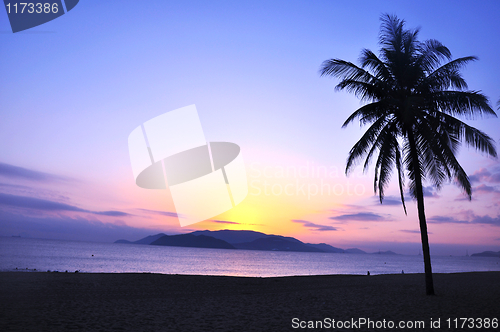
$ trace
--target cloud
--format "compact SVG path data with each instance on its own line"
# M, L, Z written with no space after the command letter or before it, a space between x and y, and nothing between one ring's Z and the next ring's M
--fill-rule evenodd
M167 231L164 229L146 229L127 226L122 220L114 223L105 223L95 220L90 220L83 218L72 218L64 216L38 217L25 216L0 210L0 236L5 236L20 235L24 237L54 239L83 241L100 242L113 242L119 239L125 239L133 241L140 239L146 236Z
M183 218L176 213L177 212L162 211L145 209L140 208L135 210L138 210L149 213L154 214L170 217L174 217Z
M495 187L484 185L486 184L482 184L478 186L473 188L474 193L475 192L492 193L500 193L500 190Z
M238 225L241 223L231 221L217 220L210 220L208 221L216 223L229 224L233 224Z
M4 163L0 163L0 176L9 178L22 179L34 181L40 181L47 182L54 181L69 180L63 177L54 175L47 173L36 171L20 167L11 165Z
M388 196L384 197L382 203L380 203L380 200L378 196L377 196L373 198L374 201L373 206L403 206L402 203L401 198L398 196ZM436 193L429 190L424 189L424 197L429 198L436 198L440 196ZM407 195L404 196L406 206L408 206L408 202L412 202L414 200L411 196Z
M382 205L395 205L402 206L401 198L400 197L392 196L387 196L383 198ZM373 196L374 201L375 201L374 205L381 205L380 202L380 200L378 196ZM405 197L405 201L411 198L409 198L409 197Z
M431 197L435 198L439 197L439 196L436 191L436 188L433 186L423 186L423 191L424 197Z
M428 223L438 223L436 224L443 223L468 223L468 221L463 220L459 220L449 216L433 216L426 219Z
M100 212L90 212L97 215L112 216L116 217L125 216L129 216L130 214L124 212L118 211L104 211Z
M374 204L375 205L385 205L402 206L402 202L400 196L389 195L384 197L382 203L383 204L380 204L380 200L378 194L377 196L373 196ZM429 186L425 187L424 185L423 190L424 197L431 198L436 198L440 197L437 193L437 189L433 186ZM408 192L404 194L405 203L412 201L413 199Z
M331 226L316 224L309 221L303 220L290 220L293 222L302 224L303 226L311 229L315 231L337 231L337 228Z
M465 201L470 202L472 200L476 200L475 197L471 197L471 199L469 199L469 197L463 194L462 193L459 197L454 199L454 201Z
M500 226L500 215L499 215L495 218L493 218L487 215L483 216L474 216L472 220L471 219L471 223L478 224L488 224L496 226Z
M84 212L88 212L88 211L77 207L62 203L55 202L36 198L23 196L19 196L7 194L0 193L0 204L4 205L17 207L34 209L46 211L69 211Z
M471 183L484 181L488 181L488 180L491 175L491 173L485 168L481 168L473 173L470 177L469 175L469 179Z
M0 183L0 187L6 187L20 189L31 189L31 187L26 186L22 185L18 185L5 183Z
M491 182L496 183L500 183L500 170L499 172L492 174L489 179L490 181Z
M0 205L23 208L32 209L42 211L66 211L81 212L90 213L98 215L111 216L126 216L131 215L125 212L117 211L92 211L84 209L71 205L32 197L12 195L8 194L0 193Z
M485 224L489 225L500 226L500 215L496 217L491 217L487 215L479 216L474 214L470 214L467 219L467 220L457 219L453 217L447 216L434 216L426 219L428 223L438 223L436 224L445 223L471 224Z
M388 219L383 217L380 215L374 213L368 212L359 212L361 213L349 214L345 214L338 216L328 218L334 220L347 221L353 220L360 221L389 221Z
M421 233L420 230L399 230L400 232L411 233L419 234ZM432 234L432 233L428 231L428 234Z
M487 168L482 168L476 171L470 176L469 177L470 182L473 183L483 182L494 183L500 183L500 168L498 167L497 167L493 169L493 173L486 169Z

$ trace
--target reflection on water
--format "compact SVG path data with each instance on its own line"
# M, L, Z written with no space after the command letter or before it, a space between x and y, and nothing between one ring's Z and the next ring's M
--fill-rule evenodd
M0 271L11 271L16 269L44 271L50 270L92 272L144 272L174 274L249 276L259 276L263 277L276 276L333 274L366 274L369 270L371 274L404 273L423 273L423 264L421 256L363 254L310 253L211 249L155 246L147 245L99 243L0 237ZM433 271L437 273L479 271L500 271L500 259L479 257L456 257L432 256Z

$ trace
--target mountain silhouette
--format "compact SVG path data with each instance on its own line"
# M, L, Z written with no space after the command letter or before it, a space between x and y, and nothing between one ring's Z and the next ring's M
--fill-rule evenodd
M307 243L307 245L321 250L321 251L331 253L343 253L346 251L342 249L334 247L330 245L324 243L316 244Z
M374 254L390 255L396 255L398 254L394 252L389 250L390 251L382 251L371 253Z
M130 241L122 239L115 241L115 243L119 243L136 244L146 244L148 245L160 238L166 235L167 234L161 233L155 235L151 235L136 241Z
M250 242L260 238L271 236L264 233L254 231L242 230L223 230L213 231L205 230L203 231L195 231L190 234L211 236L215 238L220 239L232 244L239 243Z
M271 235L263 238L259 238L251 242L239 243L233 245L238 249L255 250L263 250L286 251L311 252L324 252L323 250L312 247L305 244L298 240L293 238L289 238L281 236L275 236Z
M317 244L305 243L293 237L287 237L279 235L272 235L254 231L246 230L222 230L214 231L205 230L201 231L195 231L190 233L177 235L167 235L163 233L149 236L133 242L123 239L115 241L115 243L173 246L189 247L208 248L253 250L274 251L311 252L336 253L366 254L366 252L357 248L345 249L337 248L324 243ZM387 255L393 252L380 252Z
M496 252L490 251L484 251L484 252L472 254L471 256L480 257L499 257L500 259L500 251Z
M170 235L165 235L161 237L150 243L150 245L174 246L187 247L209 248L230 249L235 249L235 247L227 242L210 236L200 235L194 235L191 233L186 234L176 235L168 236Z

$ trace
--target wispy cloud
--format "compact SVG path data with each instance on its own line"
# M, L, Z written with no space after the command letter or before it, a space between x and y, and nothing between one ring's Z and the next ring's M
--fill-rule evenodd
M139 208L135 210L137 210L148 213L153 214L165 216L170 217L174 217L181 218L183 217L179 215L175 212L165 211L152 210Z
M116 217L125 216L129 216L130 214L120 211L109 211L95 212L89 211L89 212L97 215L112 216Z
M457 219L453 217L447 216L434 216L427 219L427 222L432 223L440 224L441 223L447 223L470 224L485 224L497 226L500 226L500 215L496 217L491 217L487 215L480 216L473 214L469 214L471 215L467 218L468 220L461 219Z
M359 213L349 214L345 214L337 216L331 217L329 219L341 221L390 221L390 219L382 216L382 215L377 214L370 212L361 212Z
M309 221L303 220L290 220L293 222L302 224L303 226L311 229L315 231L337 231L337 228L335 227L324 225L316 224Z
M379 196L373 196L374 205L378 206L383 205L383 206L387 205L402 206L401 197L392 195L386 196L383 198L382 205L380 202ZM436 198L441 197L437 193L437 189L433 186L424 186L423 191L424 197L429 198ZM404 193L404 197L405 203L410 202L414 199L408 192Z
M423 191L424 197L428 197L437 198L440 196L437 193L437 189L433 186L423 186Z
M374 205L378 206L381 205L389 205L402 206L402 203L400 198L395 196L385 196L381 204L378 196L373 196ZM409 199L411 199L407 197L405 197L405 201Z
M122 221L118 221L114 223L104 222L82 218L72 218L65 216L35 217L16 214L0 210L0 236L20 235L24 237L41 238L71 240L101 242L113 242L119 239L136 240L152 234L161 232L165 232L165 228L151 229L145 229L128 226Z
M473 183L485 182L490 183L500 183L500 167L496 167L491 171L485 168L482 168L476 171L470 176L469 177L470 182Z
M4 163L0 163L0 176L8 178L21 179L29 180L34 181L42 181L46 182L53 181L65 181L70 179L64 177L58 176L51 174L37 171Z
M225 224L233 224L238 225L241 223L231 221L219 220L208 220L211 222Z
M399 230L400 232L411 233L419 234L421 233L420 230ZM432 232L428 232L428 234L432 234Z
M465 220L455 219L454 217L446 216L431 216L433 217L429 217L426 219L428 223L437 223L435 224L442 223L467 223L469 222Z
M500 189L490 186L483 184L480 185L473 188L473 192L491 193L500 193Z
M488 224L496 226L500 226L500 215L494 218L487 215L483 215L485 216L474 216L474 217L471 221L471 223L478 224Z
M471 199L466 195L462 193L462 194L453 200L456 201L466 201L468 202L476 200L475 197L471 197Z
M14 184L4 183L0 183L0 187L14 188L19 189L30 189L32 188L27 186Z
M124 212L118 211L93 211L84 209L71 205L32 197L12 195L8 194L0 193L0 205L22 208L31 209L42 211L64 211L81 212L90 213L98 215L121 217L125 216L129 216L130 214Z

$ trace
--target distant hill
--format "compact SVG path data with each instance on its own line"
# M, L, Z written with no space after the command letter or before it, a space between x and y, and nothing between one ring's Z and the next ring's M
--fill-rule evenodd
M259 238L251 242L239 243L233 244L237 249L256 250L263 250L286 251L311 252L324 252L324 251L307 245L296 239L279 236L268 236L263 238Z
M132 244L133 242L127 240L121 239L118 240L113 243L121 243L128 244Z
M316 248L324 252L331 253L344 253L345 251L343 249L334 247L330 245L323 243L317 244L313 244L307 243L308 246Z
M316 252L366 254L364 251L356 248L346 249L337 248L327 244L323 243L318 244L304 243L293 237L288 237L277 235L271 235L259 232L246 230L225 230L213 231L206 230L202 231L195 231L190 233L177 235L167 235L163 233L152 235L136 241L130 241L122 239L115 241L115 243L174 246L209 248L234 249L277 251ZM381 254L396 254L390 251L385 252L381 252Z
M374 254L390 255L396 255L398 254L392 251L380 251L378 252L371 253Z
M251 242L257 239L266 237L271 236L264 233L254 231L242 230L223 230L213 231L206 230L202 231L195 231L190 234L197 235L204 235L214 237L214 238L223 240L231 244L249 242Z
M360 254L366 254L366 252L362 250L355 248L351 248L349 249L345 249L344 251L345 253Z
M148 245L152 243L160 238L164 236L166 236L166 234L162 233L161 233L154 235L145 237L145 238L139 240L134 242L134 243L139 244L148 244Z
M500 259L500 251L496 252L490 251L484 251L484 252L472 254L471 256L478 257L499 257Z
M148 236L142 239L135 241L130 241L122 239L116 241L113 243L117 243L136 244L144 244L148 245L155 241L163 236L167 235L163 233L159 233L159 234Z
M231 249L235 249L235 247L227 242L210 236L200 235L196 236L191 233L187 233L189 234L173 235L171 236L165 235L150 243L151 245L174 246L187 247L208 248Z

